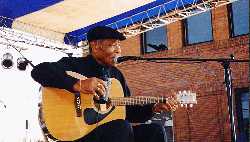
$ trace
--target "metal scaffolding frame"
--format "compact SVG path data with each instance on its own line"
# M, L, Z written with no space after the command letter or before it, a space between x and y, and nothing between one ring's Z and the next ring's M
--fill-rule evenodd
M191 16L193 16L210 10L233 2L238 0L210 0L206 1L202 0L201 3L196 3L196 0L193 0L192 4L187 6L183 4L183 0L176 0L182 3L182 6L178 8L177 4L175 9L174 10L170 12L166 12L165 7L169 2L163 4L159 6L158 6L159 11L157 16L153 17L147 17L148 19L145 23L143 18L140 22L137 22L133 23L133 21L132 16L122 20L132 21L132 25L129 25L119 30L126 35L125 36L127 37L131 37L148 31L153 29L167 25L171 23L185 19ZM122 21L118 21L111 24L109 25L118 25L116 24ZM149 10L143 12L147 15L149 15L147 11L151 11ZM164 14L161 14L162 10L165 11ZM141 14L142 13L138 13L137 15Z
M40 47L58 51L62 52L66 54L70 54L72 53L76 56L82 56L82 54L87 54L88 52L88 46L86 45L73 46L71 45L65 44L61 42L54 40L50 39L40 36L28 33L18 30L13 29L3 26L1 27L0 28L0 46L3 46L0 48L7 47L5 48L13 47L21 51L22 50L26 50L28 46L26 45L29 45L29 47Z
M183 0L172 0L142 12L138 13L134 15L112 23L107 25L108 26L118 29L121 32L128 38L135 36L140 34L154 29L160 27L167 25L174 22L182 20L187 18L210 10L233 2L238 0L203 0L198 2L198 0L193 0L192 4L184 4ZM20 23L20 26L26 26L20 29L25 29L31 27L38 30L31 33L35 33L37 34L32 34L9 28L6 23L14 22L14 19L7 18L0 15L0 38L5 39L0 41L0 45L6 45L20 47L25 47L25 44L42 47L48 48L65 52L88 52L88 44L86 40L81 41L76 44L69 45L62 42L63 40L57 37L63 37L67 39L68 36L64 37L66 33L62 33L39 27L35 27L30 24L15 20L15 22ZM166 6L174 1L176 5L171 11L166 9ZM158 10L158 15L154 16L150 16L150 12L155 9ZM138 21L133 21L134 17L141 15L146 15ZM55 37L51 36L50 38L46 38L45 34L54 34ZM122 27L118 24L122 22L126 25ZM80 37L86 37L86 32ZM82 50L76 50L80 48Z

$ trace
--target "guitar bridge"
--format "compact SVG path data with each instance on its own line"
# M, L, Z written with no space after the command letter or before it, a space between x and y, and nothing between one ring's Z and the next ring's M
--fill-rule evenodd
M76 115L77 117L81 117L82 115L81 101L81 99L80 92L74 93L75 96L74 101L75 105Z

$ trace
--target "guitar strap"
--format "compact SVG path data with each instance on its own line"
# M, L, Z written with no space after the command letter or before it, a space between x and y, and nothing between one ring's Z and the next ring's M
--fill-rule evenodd
M74 100L75 108L77 117L81 117L82 115L81 101L81 99L80 92L75 92L74 95L75 95Z

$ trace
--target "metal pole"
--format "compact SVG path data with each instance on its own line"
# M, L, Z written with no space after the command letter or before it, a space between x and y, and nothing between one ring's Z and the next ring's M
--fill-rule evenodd
M233 95L232 91L233 93L232 80L232 75L230 67L230 61L224 61L223 60L222 65L224 68L224 76L226 88L228 101L228 108L230 121L231 129L231 138L232 142L236 142L237 140L236 130L235 126L234 111L234 107L233 109L234 103Z

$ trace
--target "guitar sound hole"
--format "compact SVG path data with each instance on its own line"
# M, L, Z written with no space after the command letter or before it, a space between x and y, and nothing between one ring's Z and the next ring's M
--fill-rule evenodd
M99 100L95 100L94 98L94 105L96 109L96 110L100 111L98 110L102 111L104 108L105 110L103 111L107 110L109 110L111 106L111 102L109 101L104 102L106 103L100 103ZM102 108L101 109L101 107L102 107Z

